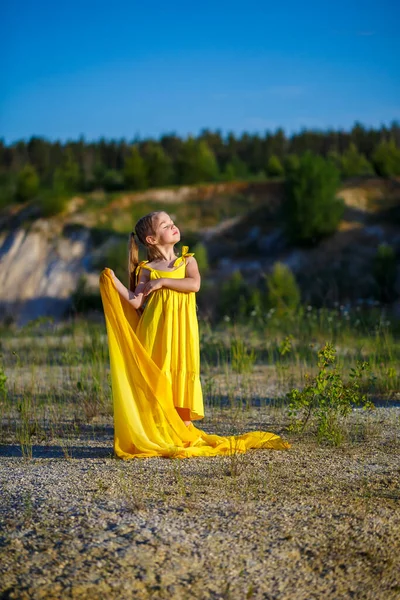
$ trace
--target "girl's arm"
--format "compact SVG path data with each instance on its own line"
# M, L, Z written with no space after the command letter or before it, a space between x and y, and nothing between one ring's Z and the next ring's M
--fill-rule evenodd
M124 299L136 309L140 308L144 300L143 290L147 282L149 281L150 273L147 269L141 269L140 271L139 280L134 292L125 287L123 283L113 273L113 279L117 290L123 299Z
M164 278L148 281L143 290L143 295L146 296L153 291L154 291L163 287L183 292L198 292L200 288L201 280L197 262L194 257L190 257L186 265L186 276L182 279Z

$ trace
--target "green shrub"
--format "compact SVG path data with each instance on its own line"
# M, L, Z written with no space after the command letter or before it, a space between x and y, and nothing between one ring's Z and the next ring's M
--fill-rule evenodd
M396 145L394 139L389 141L382 141L374 152L372 159L375 170L377 174L383 177L397 176L400 175L400 149Z
M241 373L251 373L253 370L256 357L254 349L248 349L242 338L236 337L231 341L230 350L230 355L231 365L234 372Z
M276 262L273 267L271 274L266 277L267 293L267 308L276 308L277 314L290 310L295 310L299 305L301 298L301 294L300 289L290 268L282 262Z
M124 189L124 178L122 173L113 169L111 169L106 171L102 179L102 184L103 188L107 191L116 191Z
M344 201L335 197L338 189L340 180L338 170L333 163L311 153L307 152L300 159L298 167L291 170L288 174L286 182L286 196L282 208L282 215L285 229L289 239L292 243L308 245L315 244L322 238L336 231L344 212Z
M39 189L39 178L37 174L36 170L32 164L26 164L19 172L17 176L16 185L16 200L23 202L29 200L36 196Z
M319 371L315 378L306 373L305 378L307 383L302 390L294 388L285 395L289 402L289 416L291 420L288 429L292 431L304 432L306 428L310 428L320 442L327 442L338 445L344 440L344 433L341 420L352 412L352 405L361 405L366 409L374 408L373 404L368 399L367 394L362 394L362 388L365 384L364 377L368 375L368 383L372 384L375 378L370 372L370 367L368 362L357 361L356 367L350 370L350 382L345 383L336 365L336 351L332 344L328 342L318 353L318 365Z
M275 155L271 155L268 160L266 172L269 177L279 177L283 176L284 172L284 169L281 162L277 156Z
M286 176L288 176L292 171L296 170L299 166L299 156L295 154L290 154L285 157L284 162L284 171Z
M62 213L66 208L69 198L69 197L66 191L51 189L53 190L42 190L39 195L38 202L41 212L44 217L48 217Z
M352 143L346 151L341 158L341 169L343 177L351 177L365 175L370 175L374 173L374 169L365 156L358 151L354 143Z

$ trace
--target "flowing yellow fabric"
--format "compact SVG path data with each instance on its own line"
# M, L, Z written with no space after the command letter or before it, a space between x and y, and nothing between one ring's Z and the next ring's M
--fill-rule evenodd
M141 458L159 456L173 458L224 455L243 453L252 448L286 449L291 446L274 433L259 431L249 432L241 435L224 437L207 433L191 424L187 428L175 407L189 408L192 420L204 418L203 400L199 375L199 354L198 327L194 292L185 293L165 288L151 292L141 316L117 291L110 269L106 268L100 274L99 281L108 337L114 416L114 454L121 459ZM166 272L150 269L144 260L137 268L149 268L151 279L166 277L184 278L186 257L191 255L184 246L181 256L175 262L175 270Z

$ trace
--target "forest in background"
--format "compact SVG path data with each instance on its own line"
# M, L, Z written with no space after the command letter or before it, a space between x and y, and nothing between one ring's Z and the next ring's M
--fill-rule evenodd
M173 134L162 135L159 139L108 140L102 138L94 142L87 142L82 135L78 141L52 142L37 136L7 144L0 139L0 208L16 201L26 201L34 198L41 192L53 196L90 191L101 188L107 191L133 190L218 181L247 180L257 181L286 176L298 163L299 158L307 151L335 165L343 179L358 175L400 176L400 124L395 120L389 127L367 128L358 122L348 131L331 129L326 131L305 129L288 137L282 128L264 135L244 133L238 137L231 133L224 136L218 130L214 132L205 129L196 137L183 138Z

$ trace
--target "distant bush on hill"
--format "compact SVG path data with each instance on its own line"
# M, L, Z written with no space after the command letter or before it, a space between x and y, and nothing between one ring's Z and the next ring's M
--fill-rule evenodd
M315 155L309 151L300 158L298 166L290 170L286 182L286 197L283 204L282 213L286 233L290 241L295 244L311 245L316 243L322 238L333 233L337 228L344 212L344 201L335 197L340 183L339 171L332 162Z

